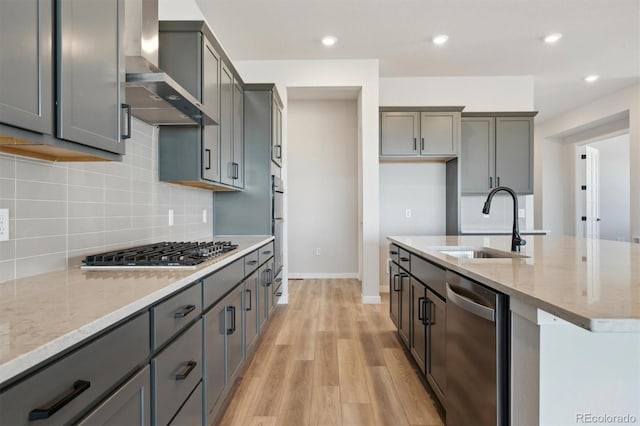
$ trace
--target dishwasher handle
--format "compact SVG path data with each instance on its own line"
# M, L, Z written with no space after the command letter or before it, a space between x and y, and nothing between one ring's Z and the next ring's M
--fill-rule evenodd
M467 297L461 295L454 291L450 284L446 283L447 296L450 301L465 310L477 316L492 322L495 322L495 309L481 304Z

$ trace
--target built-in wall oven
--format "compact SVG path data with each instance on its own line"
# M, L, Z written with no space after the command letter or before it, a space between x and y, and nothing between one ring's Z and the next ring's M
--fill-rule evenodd
M275 269L275 294L280 296L281 291L280 287L282 283L283 253L283 238L284 216L283 198L284 194L284 187L282 181L279 177L272 175L272 200L273 204L272 209L272 230L275 240L275 251L274 255Z

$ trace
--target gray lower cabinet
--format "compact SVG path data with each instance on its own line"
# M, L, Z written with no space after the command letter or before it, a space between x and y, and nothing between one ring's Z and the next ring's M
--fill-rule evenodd
M230 295L226 297L224 302L226 310L225 320L226 322L226 341L225 345L226 349L226 382L230 384L244 358L243 322L244 316L242 311L243 307L243 302L244 290L243 286L238 286Z
M35 420L41 425L54 425L70 423L81 416L108 391L129 375L148 358L149 350L149 314L143 313L85 345L23 380L0 392L0 425L26 425Z
M177 426L203 426L203 391L202 382L200 382L176 415L169 424Z
M168 424L200 381L202 377L202 321L197 321L181 335L151 360L152 378L152 424Z
M3 0L0 4L0 27L0 60L0 122L41 133L53 134L53 67L52 62L53 0Z
M106 426L117 426L128 425L147 426L151 424L150 413L150 366L145 366L141 371L136 374L105 400L95 408L86 416L78 422L78 425L83 426L101 425Z
M427 335L428 313L426 314L428 302L426 294L427 292L426 287L415 278L411 278L411 296L412 314L410 332L411 332L410 347L410 351L423 374L426 372L427 358Z
M394 324L398 327L399 325L400 299L400 293L401 289L399 283L399 278L400 276L398 264L393 261L390 266L390 272L389 283L390 287L389 291L390 305L390 316Z
M151 342L152 350L156 350L161 346L170 338L176 334L191 322L200 316L202 311L202 286L199 282L164 301L152 307L150 311L151 317Z
M394 107L394 111L385 111L381 109L380 118L380 157L441 157L448 158L457 156L460 137L460 108L456 107L449 110L437 111L432 108L422 108L429 111L414 110L398 111Z
M125 71L124 51L122 47L122 35L124 27L123 0L96 0L89 2L82 0L56 1L58 29L57 50L58 83L57 88L57 137L124 155L123 130L121 124L124 92L123 88ZM85 48L81 46L100 46L100 48Z
M518 194L533 194L533 117L536 113L523 113L519 116L514 113L508 116L490 115L482 113L463 113L461 129L461 194L485 194L497 186L509 186Z
M259 331L259 322L260 300L261 300L260 293L259 276L257 271L255 271L245 280L244 287L244 300L243 304L244 322L245 329L244 333L245 337L245 353L248 353L250 349L256 341Z
M264 286L265 290L265 306L267 313L267 317L271 316L274 309L276 305L275 290L276 290L274 285L275 279L275 268L274 259L272 258L266 262L263 277Z
M400 299L400 307L399 312L400 312L398 329L400 336L409 349L411 321L411 307L410 288L411 280L410 275L402 270L400 270L398 280L400 291L399 297Z
M428 329L427 380L443 404L445 403L446 391L446 305L445 299L427 288L426 297L427 303L424 315L428 324Z

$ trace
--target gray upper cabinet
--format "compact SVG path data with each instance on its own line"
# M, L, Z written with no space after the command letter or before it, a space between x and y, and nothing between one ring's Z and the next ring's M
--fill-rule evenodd
M122 130L122 107L124 92L124 52L121 48L121 33L124 26L123 1L99 0L88 2L81 0L58 1L57 18L60 26L57 39L58 68L57 137L120 154L124 153L123 133L131 129Z
M272 161L280 167L282 166L282 106L279 100L278 96L274 95L272 101L272 147L271 151Z
M442 157L448 159L457 156L458 152L460 129L460 113L461 107L448 107L441 111L437 111L437 108L427 107L413 109L395 108L381 108L380 119L380 157Z
M420 120L420 155L456 155L458 151L459 129L460 114L448 112L447 113L429 112L422 112Z
M125 151L124 140L130 137L130 111L124 103L125 61L121 43L124 26L123 0L97 0L89 2L78 0L3 0L0 4L0 77L0 152L56 161L85 161L120 160Z
M461 144L461 194L485 194L497 186L509 186L518 194L533 194L533 117L536 113L512 113L507 116L501 116L478 113L466 113L462 119Z
M221 182L226 184L232 186L234 182L235 170L233 151L233 75L226 65L222 63L221 72L221 110L220 121L220 154L222 170Z
M418 154L418 140L420 128L419 115L417 112L383 112L381 115L380 129L381 135L381 156L413 156Z
M201 80L203 85L202 102L208 110L212 111L215 117L219 117L220 83L220 64L221 60L219 55L216 51L211 43L201 34L202 42L203 61L202 66L202 76Z
M233 153L235 172L233 186L240 188L244 188L244 132L243 125L244 103L244 96L242 86L237 82L235 82L233 88L234 88L233 95Z
M53 34L52 21L53 6L51 0L3 0L0 4L0 42L0 122L46 134L53 134L53 87L52 44L51 35Z

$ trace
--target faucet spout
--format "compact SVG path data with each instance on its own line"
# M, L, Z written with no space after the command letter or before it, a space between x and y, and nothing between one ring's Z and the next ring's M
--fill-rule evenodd
M482 214L488 215L490 211L491 203L493 196L500 191L504 191L510 194L513 200L513 219L512 236L511 251L518 252L520 251L520 247L526 244L526 240L522 239L519 233L518 216L518 202L516 193L510 187L500 186L493 189L488 195L482 210Z

